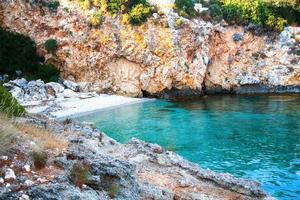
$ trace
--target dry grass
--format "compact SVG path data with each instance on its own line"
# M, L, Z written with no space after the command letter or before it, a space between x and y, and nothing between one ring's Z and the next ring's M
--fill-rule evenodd
M17 126L20 131L26 136L30 138L35 138L41 145L44 149L59 149L61 150L67 147L68 144L67 143L64 139L54 135L52 133L45 129L38 128L33 126L21 124L18 124Z
M58 137L54 135L49 131L48 130L29 125L23 124L17 124L14 120L7 117L1 114L0 115L0 153L2 153L6 151L11 145L13 138L17 135L25 136L27 138L36 142L40 146L44 149L57 149L61 150L67 147L68 143L62 138Z
M12 121L7 118L3 115L0 115L0 155L6 152L12 145L12 143L18 132L18 131L13 124Z

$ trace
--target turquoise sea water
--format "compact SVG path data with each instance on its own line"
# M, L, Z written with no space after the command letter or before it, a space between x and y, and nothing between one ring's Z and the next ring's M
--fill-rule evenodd
M300 199L300 96L264 96L217 96L205 97L191 101L178 101L174 102L159 100L117 108L86 116L79 119L95 123L98 129L103 131L113 138L120 142L125 142L130 138L134 137L150 142L159 144L168 149L176 152L188 160L198 163L201 167L223 172L228 172L236 176L260 181L267 192L281 200Z

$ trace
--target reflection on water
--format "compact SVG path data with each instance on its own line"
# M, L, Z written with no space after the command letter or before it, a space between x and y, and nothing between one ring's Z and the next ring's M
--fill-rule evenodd
M216 96L206 97L191 101L181 101L171 102L158 100L116 109L84 117L80 120L96 122L97 127L122 143L134 136L149 142L157 143L170 150L175 151L189 160L199 163L202 167L224 172L228 172L238 176L261 181L265 189L271 194L281 199L300 199L300 121L300 96L270 96L265 95L261 96Z

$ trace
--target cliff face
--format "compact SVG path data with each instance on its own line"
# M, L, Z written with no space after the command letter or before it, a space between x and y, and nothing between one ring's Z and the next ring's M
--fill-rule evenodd
M123 25L120 20L105 16L100 26L95 28L88 25L87 20L90 13L88 11L84 12L74 3L67 0L60 0L60 6L55 13L37 3L27 3L23 0L13 1L4 0L0 3L2 7L1 16L1 26L28 35L37 42L40 54L60 68L63 78L79 82L83 90L113 93L130 96L141 96L150 95L162 97L200 95L207 92L278 92L289 91L298 92L300 87L300 59L294 51L298 44L294 38L300 33L300 28L287 28L281 35L273 33L269 34L262 34L250 26L246 27L214 25L201 19L188 20L180 17L169 9L160 15L155 15L142 25L138 26ZM50 38L55 38L59 45L55 56L48 54L43 47L44 42ZM176 25L177 18L183 21L182 25Z

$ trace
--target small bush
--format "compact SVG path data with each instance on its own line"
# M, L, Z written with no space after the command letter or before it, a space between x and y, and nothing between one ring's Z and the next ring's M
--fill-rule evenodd
M81 188L84 184L86 184L90 175L89 168L86 164L82 163L79 162L79 163L74 164L73 168L71 169L70 178L71 180L76 186Z
M48 8L52 11L57 11L57 10L60 5L61 4L57 1L53 1L48 4Z
M34 162L34 167L38 170L45 168L45 167L47 163L48 157L47 153L41 150L35 150L32 154L33 164Z
M142 23L146 21L148 17L149 16L150 16L152 12L152 8L150 6L142 4L138 4L134 7L133 7L129 13L129 20L131 24L137 25Z
M125 8L123 7L122 6L122 0L108 0L107 7L108 12L114 15L115 14L117 14Z
M44 46L48 53L54 54L57 48L57 41L54 39L48 39L44 44Z
M296 50L296 55L300 56L300 48Z
M25 112L25 111L24 107L20 105L17 101L4 87L0 86L0 112L5 114L9 116L10 117L17 117L22 116Z
M221 6L217 4L211 4L209 7L209 12L211 17L215 20L221 20L223 18L223 14Z
M63 122L64 125L68 125L72 123L72 119L68 118L66 118Z
M112 184L108 189L107 194L108 192L109 197L113 199L114 198L116 197L119 192L120 189L118 185L114 184Z
M195 1L193 0L175 0L175 7L177 11L179 14L180 15L184 17L193 16L197 15L196 14L196 12L194 8L195 4Z
M90 24L95 27L100 25L102 21L102 13L99 11L95 13L91 16L90 20Z
M180 19L176 19L175 24L177 27L181 27L183 23L184 22Z

